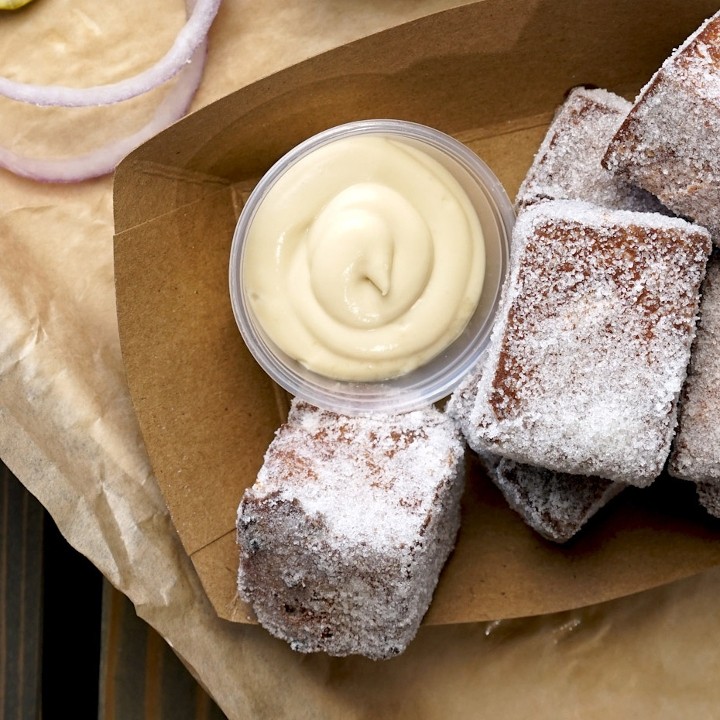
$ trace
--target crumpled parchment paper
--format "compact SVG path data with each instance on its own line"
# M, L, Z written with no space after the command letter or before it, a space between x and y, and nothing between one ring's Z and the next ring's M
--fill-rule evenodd
M384 662L298 655L257 626L235 625L216 618L174 531L146 456L125 383L115 317L112 253L112 178L65 186L41 185L0 171L0 457L50 512L64 536L133 602L140 616L158 630L232 720L282 718L547 718L714 717L720 702L718 639L720 635L720 570L607 604L568 613L492 624L424 627L403 657ZM21 12L0 14L0 73L25 81L88 84L124 78L162 56L185 18L182 1L100 3L95 0L38 0ZM340 0L306 2L225 0L211 34L206 75L192 108L200 107L262 76L331 47L424 14L459 4L450 0L372 0L355 4ZM160 91L113 108L74 110L41 109L0 100L0 142L28 155L53 156L86 151L120 131L130 132L150 114Z

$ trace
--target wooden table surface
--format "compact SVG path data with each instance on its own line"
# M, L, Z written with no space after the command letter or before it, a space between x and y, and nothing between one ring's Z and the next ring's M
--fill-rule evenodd
M97 718L101 720L223 720L223 713L155 630L138 617L130 601L107 582L91 562L75 551L62 537L49 514L4 465L0 464L0 716L5 720L39 720L43 717Z

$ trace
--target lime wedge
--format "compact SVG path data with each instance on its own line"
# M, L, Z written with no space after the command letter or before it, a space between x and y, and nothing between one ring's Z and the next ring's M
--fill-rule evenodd
M0 0L0 10L14 10L29 4L33 0Z

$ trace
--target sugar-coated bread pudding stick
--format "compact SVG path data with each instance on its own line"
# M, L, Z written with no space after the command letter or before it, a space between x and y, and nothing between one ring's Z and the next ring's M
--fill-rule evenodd
M625 118L632 105L622 97L603 89L576 87L570 91L565 101L558 109L528 172L516 195L515 206L518 212L531 205L545 200L562 199L582 200L610 208L641 211L670 213L653 195L618 178L602 166L601 162L609 143Z
M639 94L632 109L609 145L603 164L624 181L640 186L658 197L662 203L675 212L708 228L717 243L720 238L720 13L716 13L697 29L663 64Z
M441 570L455 542L460 520L460 501L464 480L464 445L453 421L439 410L429 408L400 415L347 417L295 400L288 419L269 446L255 484L246 491L238 508L237 537L241 553L238 581L239 594L251 604L261 625L299 652L322 652L339 656L359 654L375 659L388 658L403 652L416 633L428 607Z
M508 504L528 526L546 539L556 543L565 543L574 537L601 508L628 486L600 478L559 473L534 466L521 464L496 455L482 454L480 459L489 478L500 490Z
M712 485L717 486L715 508L719 507L717 500L720 495L720 251L715 251L708 264L706 276L703 285L697 334L694 344L687 378L681 394L679 409L679 424L667 470L673 477L704 484L705 489L704 495L712 494Z
M546 539L558 543L565 543L574 537L600 509L626 488L625 484L600 478L560 473L536 466L518 463L495 454L482 452L477 455L487 477L498 487L508 504L529 527ZM481 369L467 377L450 398L447 412L454 416L461 416L473 399L479 380Z
M514 232L510 272L503 291L503 299L481 375L474 391L465 389L465 396L450 407L471 447L476 451L496 453L519 462L566 473L595 476L644 487L658 477L668 456L676 423L677 399L684 381L694 333L700 286L711 245L708 231L685 221L656 214L609 210L585 203L570 201L547 201L520 213Z
M611 92L579 86L570 91L562 105L558 108L515 199L516 210L520 212L539 202L562 199L582 200L609 208L670 214L650 193L622 181L600 165L607 146L632 106L630 102ZM531 465L518 463L496 455L482 453L480 457L487 475L501 491L511 508L517 512L529 527L551 541L562 543L574 537L595 513L625 488L624 484L600 478L562 473ZM468 388L462 386L453 395L449 406L456 412L464 397L467 402ZM465 381L470 391L477 386L479 378L475 377Z

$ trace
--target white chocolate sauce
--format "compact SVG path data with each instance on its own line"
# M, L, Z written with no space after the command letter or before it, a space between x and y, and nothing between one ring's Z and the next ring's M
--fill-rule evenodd
M361 136L334 141L301 158L280 177L260 203L246 239L243 282L256 319L275 344L313 372L339 380L376 381L402 375L429 361L455 340L467 324L479 300L485 272L485 252L481 226L471 202L461 185L441 163L410 143L384 136Z

